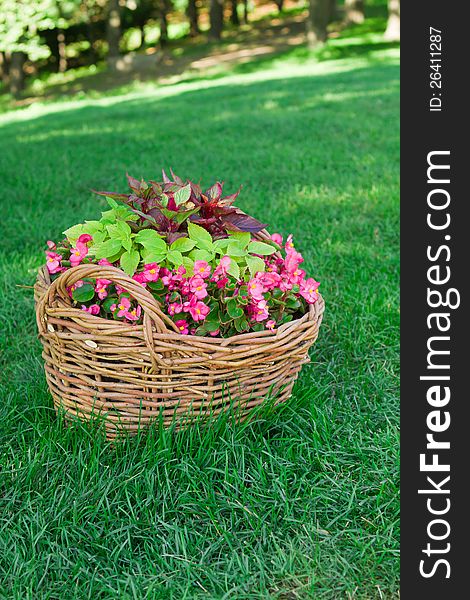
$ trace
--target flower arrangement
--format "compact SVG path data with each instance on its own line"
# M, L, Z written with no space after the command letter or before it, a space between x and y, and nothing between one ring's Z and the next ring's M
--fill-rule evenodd
M223 197L223 184L218 182L204 192L198 185L181 179L172 172L172 180L163 172L163 182L145 182L127 176L131 193L96 192L107 197L110 209L102 213L101 219L76 225L64 231L65 238L59 243L47 241L46 264L52 281L67 269L89 263L118 267L151 292L182 334L227 337L252 331L272 330L306 313L308 304L316 303L319 283L306 275L300 267L304 257L294 248L291 234L285 240L278 232L262 242L252 236L266 226L232 205L239 193ZM142 308L125 289L107 279L82 279L67 289L75 306L95 316L135 323L142 323Z

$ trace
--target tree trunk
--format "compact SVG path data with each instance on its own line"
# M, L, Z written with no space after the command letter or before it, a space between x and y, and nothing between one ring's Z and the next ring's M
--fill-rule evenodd
M249 21L248 16L249 11L248 10L248 0L243 0L243 22L245 25L248 24Z
M239 20L237 8L238 4L238 0L231 0L231 11L230 20L233 25L238 26L240 25L240 20Z
M187 10L187 14L189 22L190 28L190 36L193 37L197 36L199 33L199 25L198 21L199 15L199 10L197 4L197 0L189 0Z
M12 52L11 57L9 71L10 92L16 99L24 88L24 72L23 68L26 58L26 54L22 52Z
M111 59L115 59L119 57L120 53L119 44L120 46L121 30L121 14L119 0L109 0L109 4L107 24L108 57Z
M9 63L9 57L7 52L1 51L0 52L0 79L4 84L7 88L9 85L9 79L8 75Z
M159 4L160 6L160 19L159 17L160 25L160 34L159 43L161 48L163 48L167 45L169 37L168 34L168 14L170 11L171 4L170 0L160 0Z
M327 38L327 27L329 15L329 0L309 0L309 13L307 21L307 40L309 48L313 48L324 43Z
M284 4L284 0L275 0L275 3L277 7L279 12L281 12L283 9Z
M358 24L364 22L364 0L345 0L345 16L344 21L348 24Z
M58 70L62 73L66 71L67 67L66 47L65 38L64 32L62 30L58 30L57 37L58 55L59 59L58 66Z
M329 11L328 22L330 23L336 21L338 17L337 12L337 5L336 0L329 0Z
M219 40L221 36L223 28L223 9L224 5L223 0L211 0L210 5L210 28L209 35L212 39Z
M145 24L141 24L139 25L140 35L140 42L139 49L142 49L145 45Z
M384 34L384 38L389 41L400 41L400 0L388 0L388 17L387 26L386 30Z

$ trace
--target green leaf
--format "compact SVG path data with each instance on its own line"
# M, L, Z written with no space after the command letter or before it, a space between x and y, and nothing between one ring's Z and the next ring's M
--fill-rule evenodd
M162 238L155 230L151 229L141 229L135 236L134 241L142 245L146 248L152 248L154 249L161 248L166 251L166 244Z
M261 258L253 256L247 255L245 259L251 276L253 278L257 272L265 272L265 263Z
M234 299L230 299L227 303L227 311L229 315L232 319L236 319L243 316L245 314L244 313L243 309L238 306L236 300Z
M121 267L124 271L126 273L130 276L134 275L135 272L140 261L140 255L138 251L132 248L123 253L120 259L120 263Z
M169 262L176 266L179 266L183 264L183 258L182 253L176 250L169 250L167 253L166 257Z
M147 282L147 286L153 291L155 291L160 292L164 290L164 285L160 278L156 281L153 281Z
M191 195L191 188L190 184L187 185L177 190L174 195L174 200L176 205L179 206L184 203L188 201Z
M247 320L244 315L241 317L234 320L234 324L236 329L239 333L242 333L248 329L249 325Z
M188 225L188 233L190 238L195 241L198 248L208 250L212 250L213 245L212 242L212 238L209 232L202 227L193 223L189 222Z
M207 262L211 262L214 258L214 254L206 250L203 250L197 249L192 251L189 255L191 259L195 261L198 260L202 260Z
M295 297L295 296L291 295L287 298L285 305L290 309L294 310L300 308L301 304L299 300Z
M118 221L117 223L111 225L107 225L106 229L107 229L110 238L117 239L124 241L130 238L131 232L131 228L126 222L122 221Z
M185 237L181 237L176 240L171 244L170 249L173 250L177 250L181 252L188 252L193 249L196 244L196 242L195 241Z
M160 264L165 258L167 253L166 248L166 244L164 250L157 250L144 248L141 252L141 254L144 264L155 263Z
M253 241L248 245L248 252L261 255L268 255L272 254L276 251L274 247L269 244L263 242Z
M77 302L82 303L90 301L94 297L95 293L94 286L89 283L85 283L80 287L76 288L72 293L72 298Z
M215 240L213 243L213 250L218 254L222 254L220 255L226 254L226 251L230 242L230 238L223 238L221 239Z
M107 312L111 312L111 307L113 304L117 304L119 298L115 297L110 297L108 296L102 303L101 305L103 309Z
M230 239L236 239L239 244L242 248L246 248L250 242L251 240L251 234L248 232L235 232L230 234Z
M186 271L186 276L189 277L193 276L194 272L194 261L190 258L186 256L183 256L183 266L185 267Z
M71 243L75 243L75 242L81 234L82 236L84 225L82 224L78 224L69 228L63 232L63 233Z
M231 257L243 257L247 255L247 252L242 245L238 242L234 241L229 244L227 250L227 254Z
M237 263L233 260L231 260L230 264L227 270L228 273L233 277L238 280L240 279L240 269Z
M122 247L121 241L117 239L110 239L106 241L101 243L94 246L90 249L90 253L93 253L96 259L109 258L115 255L119 252Z

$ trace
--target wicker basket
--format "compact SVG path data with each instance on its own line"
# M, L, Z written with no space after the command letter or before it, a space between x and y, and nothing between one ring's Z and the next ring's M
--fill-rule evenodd
M275 397L276 403L285 401L291 395L292 387L303 364L308 361L308 350L317 337L324 309L322 296L302 318L292 321L272 331L253 332L226 338L182 336L171 321L161 310L156 300L148 291L117 268L89 264L76 266L64 272L52 284L46 267L40 269L35 287L36 314L48 385L56 408L65 409L67 417L89 419L94 415L102 415L108 439L115 438L123 428L132 433L148 425L152 419L160 418L166 427L176 419L176 425L190 421L195 414L198 418L211 417L233 406L242 419L267 397ZM67 288L82 278L104 278L122 286L140 303L144 313L143 322L140 326L102 318L72 307Z

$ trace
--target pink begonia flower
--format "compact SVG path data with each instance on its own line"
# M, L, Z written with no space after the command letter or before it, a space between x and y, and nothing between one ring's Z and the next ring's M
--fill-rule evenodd
M192 334L193 336L196 335L196 328L191 328L189 332L191 336Z
M231 259L228 255L224 255L220 260L219 263L215 269L212 278L213 281L218 281L219 278L225 276L227 273L231 263Z
M80 280L78 281L67 288L67 290L70 296L72 297L72 295L75 290L76 289L82 287L84 284L83 280Z
M291 273L289 279L290 283L297 284L298 284L303 280L305 275L305 271L301 269L297 268L294 272Z
M94 304L88 307L86 305L82 305L81 309L93 315L98 315L100 311L100 306L96 304Z
M157 281L159 276L159 267L157 263L152 263L144 265L144 270L143 275L146 281Z
M315 303L318 298L318 292L316 291L320 284L320 283L315 281L313 278L308 278L310 279L305 280L300 283L300 289L299 294L310 304Z
M297 270L299 264L304 260L301 254L293 249L288 249L284 263L285 267L288 272L292 273Z
M173 277L171 272L167 269L165 268L161 268L159 273L162 281L164 285L168 287L169 286L171 282Z
M98 265L105 266L112 266L112 263L108 260L109 259L103 258L98 261Z
M249 306L249 311L251 315L252 320L255 320L256 322L260 322L268 318L269 314L267 308L267 303L264 299L255 304Z
M79 243L86 244L92 240L92 236L89 234L84 234L80 235L77 241Z
M267 321L265 325L267 329L272 330L275 328L276 324L275 320L271 319Z
M125 313L125 318L129 320L134 321L139 319L141 315L141 310L142 310L140 305L137 306L137 307Z
M183 281L184 277L186 273L186 268L182 265L180 265L176 270L176 271L172 276L172 280L180 282Z
M110 307L110 310L113 314L115 310L116 310L117 306L118 305L114 303L114 305L113 303Z
M117 284L115 287L116 288L116 292L119 296L127 292L123 287Z
M194 264L194 275L197 275L205 279L209 277L211 272L211 269L209 265L206 261L200 260L196 260Z
M259 281L266 291L272 290L274 287L278 286L281 280L281 276L279 274L272 272L261 272L256 274L255 280Z
M256 300L263 300L263 293L265 292L265 288L263 286L259 281L255 279L251 279L248 283L248 292L251 297Z
M275 233L271 235L271 240L280 246L282 246L283 239L282 235L278 233Z
M76 266L80 264L87 254L88 252L88 247L84 243L77 241L76 247L71 249L70 261L72 266Z
M117 315L119 317L125 317L129 309L130 309L131 303L128 297L121 297L117 305L117 308L119 311Z
M147 280L143 271L138 273L134 274L132 278L134 280L140 284L144 287L146 287L147 284Z
M285 246L285 250L292 249L294 248L293 239L293 235L291 234L289 234L287 238Z
M220 329L217 329L217 330L210 332L209 333L210 336L214 337L218 335L219 335L220 331Z
M189 302L185 302L183 306L185 312L189 312L194 321L200 321L204 320L207 315L210 311L210 307L198 300L194 295Z
M108 285L112 283L110 280L106 279L97 279L95 288L95 292L98 293L98 297L102 300L106 298L108 294L107 287Z
M49 240L46 243L48 247L51 251L56 249L56 245L53 241Z
M219 279L216 284L217 288L222 289L227 285L228 281L229 281L227 277L222 277L224 278Z
M290 282L289 275L288 273L284 275L284 276L279 283L279 288L284 292L292 290L292 288L294 284Z
M181 334L186 335L189 333L188 324L186 320L182 319L176 321L175 324L179 330Z
M47 256L46 262L47 268L50 274L56 273L62 270L61 263L62 256L54 252L50 252L46 252L46 258Z
M201 299L205 298L208 294L207 289L207 285L204 281L202 277L198 275L196 275L191 278L189 282L190 290L194 295L197 299Z
M173 302L168 304L168 315L173 316L182 312L183 310L183 304L178 302Z

